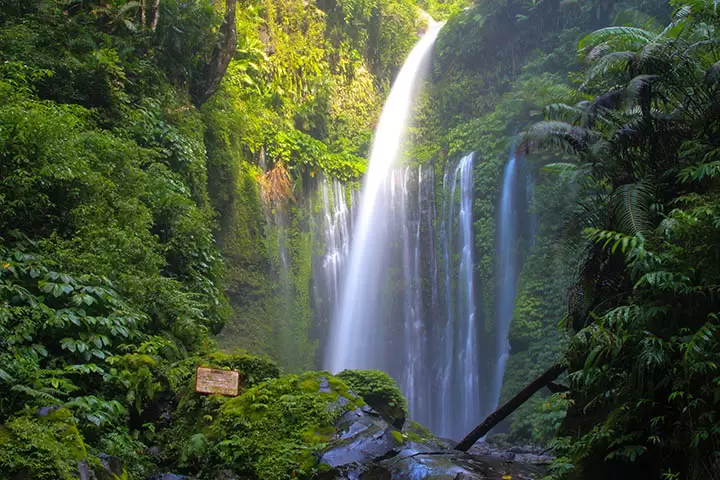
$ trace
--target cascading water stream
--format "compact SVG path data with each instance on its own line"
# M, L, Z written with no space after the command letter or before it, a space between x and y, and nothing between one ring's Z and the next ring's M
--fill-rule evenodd
M444 282L445 286L446 317L441 340L440 401L441 411L441 421L435 430L441 435L459 439L471 425L478 423L486 412L484 408L486 403L480 391L481 379L481 365L477 342L479 332L476 313L473 249L474 242L472 205L473 201L473 164L474 154L469 154L461 159L451 173L448 169L444 177L445 197L443 201L444 216L441 229L441 244L445 274ZM452 261L455 255L459 255L459 266L455 271ZM459 192L459 202L455 199Z
M344 195L347 188L340 182L334 179L331 184L327 179L323 179L322 184L323 216L324 225L323 234L325 243L322 264L325 279L326 291L325 299L333 306L339 303L341 290L340 286L341 278L345 268L350 248L350 233L352 226L352 213L351 208L355 202L353 197L349 207Z
M497 301L496 318L496 364L492 386L494 403L493 409L498 406L505 369L510 352L510 346L508 338L510 326L513 315L517 290L518 268L518 251L519 235L517 219L520 214L517 203L516 186L518 182L519 168L519 163L513 155L505 167L502 186L500 206L498 214L498 226L496 254L497 283L496 294Z
M407 126L409 115L415 99L415 92L425 63L441 28L441 24L431 23L428 30L411 52L396 78L382 112L376 132L367 173L365 177L357 222L354 227L348 268L342 288L341 300L331 325L325 368L335 372L348 368L386 368L386 347L383 343L384 332L377 319L381 280L386 252L388 224L390 219L383 193L383 186L393 165L396 161Z

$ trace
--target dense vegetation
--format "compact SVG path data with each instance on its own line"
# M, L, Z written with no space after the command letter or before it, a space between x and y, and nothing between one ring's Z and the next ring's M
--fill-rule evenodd
M77 477L78 461L98 470L100 452L122 459L125 478L144 478L162 468L209 477L226 468L250 478L310 477L319 468L309 452L326 444L332 422L345 410L326 408L350 387L393 422L405 419L406 401L383 372L282 375L316 368L318 352L317 309L311 293L318 178L331 177L352 185L364 171L374 123L393 77L425 23L412 0L262 0L220 1L0 0L0 357L0 477L21 474L48 479ZM554 361L568 363L567 394L538 394L501 427L516 442L551 443L558 457L552 469L555 478L716 478L720 468L718 291L720 256L719 152L720 10L713 0L491 0L477 2L428 0L417 3L437 18L449 19L437 43L432 74L412 128L409 157L442 171L446 161L476 151L474 221L477 277L486 331L494 331L496 208L503 167L514 151L536 182L530 211L539 219L537 232L526 226L518 249L523 257L503 394L505 400ZM199 364L241 371L244 393L236 398L191 395L195 367ZM225 16L234 7L237 41L226 71L216 68L218 53L229 37ZM241 347L258 355L218 353L218 343L226 352Z
M278 375L277 367L262 358L243 355L218 358L213 337L228 322L227 346L272 355L290 370L312 368L316 343L310 337L309 252L295 264L293 287L301 300L292 306L290 318L279 319L276 226L267 220L280 211L294 229L287 235L296 253L306 252L310 230L301 221L305 185L321 174L347 180L362 174L373 121L391 79L422 26L410 1L304 2L300 0L228 2L163 0L159 2L2 0L0 7L0 312L0 426L2 476L24 472L35 478L70 478L77 475L77 461L97 462L98 451L123 459L128 478L143 478L160 466L199 469L189 450L198 447L206 420L186 425L179 421L191 409L187 397L196 364L239 369L247 379L246 387ZM203 94L224 73L216 61L229 36L225 15L236 7L237 44L221 84L213 96ZM204 413L212 416L219 406L213 403Z
M443 149L453 156L474 149L483 159L476 167L476 248L480 259L475 271L483 285L485 320L490 325L493 317L494 213L502 167L514 147L526 160L537 183L533 207L540 218L534 245L527 249L511 334L513 349L505 379L505 399L559 357L570 364L569 393L531 400L509 423L510 439L548 441L562 423L555 449L561 456L554 466L557 478L715 478L719 469L717 417L717 248L716 175L718 96L717 6L711 1L640 2L483 2L467 13L452 19L440 39L427 117L418 132L419 152ZM568 337L559 333L552 324L564 319ZM566 402L569 416L562 420Z
M525 144L532 149L551 144L563 147L575 161L561 168L583 188L575 218L576 238L585 238L581 267L570 295L568 323L574 334L569 354L572 405L564 429L568 436L557 441L569 462L584 468L586 478L645 475L649 478L716 478L720 467L719 433L717 426L718 374L717 262L718 256L717 164L718 144L718 56L716 31L720 18L713 2L674 2L673 21L665 28L649 17L638 27L606 27L587 36L578 45L588 62L570 99L579 103L558 103L547 107L548 120L531 128Z

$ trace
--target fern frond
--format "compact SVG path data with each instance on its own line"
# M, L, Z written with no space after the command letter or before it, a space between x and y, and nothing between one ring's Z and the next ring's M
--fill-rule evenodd
M604 320L611 326L621 325L624 328L628 328L633 326L640 315L640 308L635 305L625 305L623 306L617 307L611 310L604 315Z
M547 119L556 121L560 121L570 123L576 123L580 121L585 111L584 107L577 105L573 106L562 103L556 103L548 105L544 109L544 114Z
M44 391L32 388L25 385L15 385L10 389L13 391L22 393L34 399L39 400L44 403L50 404L54 404L61 403L61 400L53 395Z
M686 276L677 272L663 271L655 271L647 273L641 277L635 285L635 289L646 285L652 288L665 292L677 294L686 294L691 292L690 279Z

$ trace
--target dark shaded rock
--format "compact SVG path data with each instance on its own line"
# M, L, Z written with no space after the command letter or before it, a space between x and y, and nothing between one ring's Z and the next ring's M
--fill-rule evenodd
M80 480L97 480L95 473L88 463L84 458L83 460L78 461L78 472Z
M148 480L183 480L190 479L191 477L180 475L169 473L163 473L161 474L157 474L149 478Z
M123 473L123 468L122 461L117 457L105 454L100 452L97 456L100 461L102 468L96 472L99 480L113 480L117 477L121 477Z

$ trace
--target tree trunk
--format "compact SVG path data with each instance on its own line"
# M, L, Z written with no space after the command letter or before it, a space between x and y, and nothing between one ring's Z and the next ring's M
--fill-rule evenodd
M491 414L479 425L460 442L454 448L460 451L466 451L495 426L518 408L536 392L556 379L567 367L560 364L554 365L522 390L514 397Z
M160 11L159 8L160 0L155 0L154 3L152 11L152 17L151 30L154 31L156 30L159 20L159 15Z
M221 41L214 51L210 61L203 70L202 77L193 82L193 88L191 88L191 92L194 104L199 107L207 101L219 88L222 79L235 52L237 45L236 20L236 12L237 0L226 0L226 9L224 21L220 31Z
M141 28L145 29L146 23L146 0L140 0L140 18Z

